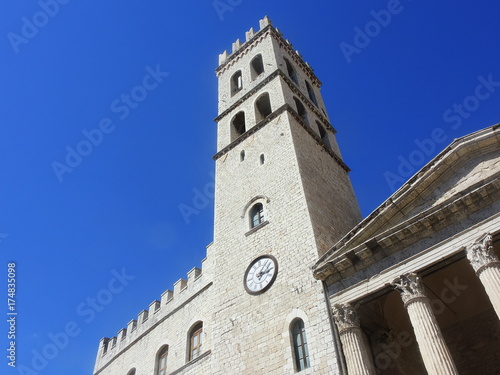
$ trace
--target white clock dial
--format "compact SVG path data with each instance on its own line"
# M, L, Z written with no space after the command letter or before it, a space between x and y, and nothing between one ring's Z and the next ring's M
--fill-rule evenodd
M276 278L278 269L278 265L276 259L270 255L265 255L257 258L250 264L245 273L244 280L244 285L247 292L251 294L258 294L263 292L270 287Z

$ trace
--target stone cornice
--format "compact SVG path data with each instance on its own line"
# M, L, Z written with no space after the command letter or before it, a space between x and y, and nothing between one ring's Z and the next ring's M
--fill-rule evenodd
M273 112L267 117L251 128L240 136L234 141L214 155L212 159L216 160L226 154L232 149L256 132L265 126L269 124L287 110L294 118L315 140L317 144L321 145L326 152L348 173L350 169L344 162L331 148L327 146L308 124L307 125L294 109L289 104L285 104Z
M323 280L329 278L333 282L337 281L362 269L376 262L381 259L401 250L470 215L500 199L500 182L497 178L493 178L458 197L454 196L443 203L405 221L381 233L362 244L352 247L346 245L340 248L326 260L318 262L313 268L313 274L316 279Z

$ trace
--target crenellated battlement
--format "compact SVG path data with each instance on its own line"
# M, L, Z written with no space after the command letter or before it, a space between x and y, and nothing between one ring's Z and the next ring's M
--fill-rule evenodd
M158 324L171 316L200 293L207 289L212 284L209 280L205 280L202 270L206 257L202 262L202 269L195 267L187 273L187 279L181 278L173 284L173 290L167 289L161 296L160 300L155 300L149 304L148 309L143 310L138 314L137 318L130 321L125 328L120 329L116 336L110 338L104 337L100 341L97 359L95 367L95 371L103 367L120 353L125 350Z
M253 48L253 46L268 33L271 33L279 42L281 47L287 50L290 56L294 59L298 66L301 66L312 81L320 88L321 83L314 73L312 68L309 63L304 61L299 51L294 49L293 46L289 40L284 38L281 32L278 28L274 28L271 21L268 16L266 16L259 21L259 29L257 32L252 28L245 33L245 41L243 42L239 39L232 43L231 52L225 51L219 55L219 65L215 72L219 75L239 59L238 56L243 55Z
M237 39L232 45L232 50L229 54L226 49L222 54L219 55L219 65L223 65L229 58L231 56L236 52L241 49L244 45L252 40L256 34L253 28L249 28L251 29L245 33L245 42L241 43L240 39ZM260 27L259 32L263 31L265 29L269 26L272 26L272 21L266 16L258 22Z

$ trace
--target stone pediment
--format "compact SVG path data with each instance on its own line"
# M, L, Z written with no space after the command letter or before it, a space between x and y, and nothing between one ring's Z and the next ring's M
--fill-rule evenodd
M398 248L397 243L402 245L421 236L430 235L435 231L456 221L488 204L499 199L500 183L500 124L496 125L457 139L418 172L371 214L360 223L319 260L313 268L314 276L322 280L331 275L341 276L345 271L354 269L354 264L368 261L381 247L390 247L394 252Z

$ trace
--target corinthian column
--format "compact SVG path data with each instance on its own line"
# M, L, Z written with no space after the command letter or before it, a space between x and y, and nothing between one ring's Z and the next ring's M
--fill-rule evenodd
M343 352L345 357L349 375L375 375L376 373L370 358L365 347L357 313L354 308L349 304L340 305L336 304L333 308L333 313L337 327L338 327L343 348Z
M500 263L498 258L493 251L493 245L492 236L488 233L480 238L473 244L467 248L467 257L484 287L495 310L500 320Z
M428 299L425 294L421 279L413 273L403 275L395 280L391 283L400 293L411 322L421 354L423 361L428 373L434 375L458 375L457 371L449 351L444 340Z

